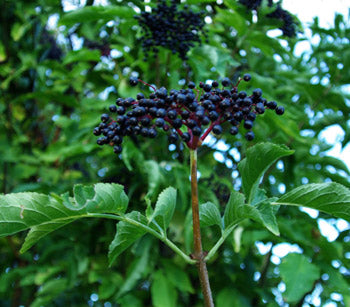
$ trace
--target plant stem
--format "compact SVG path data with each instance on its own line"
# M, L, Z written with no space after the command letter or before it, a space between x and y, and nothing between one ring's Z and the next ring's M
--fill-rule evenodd
M227 229L223 232L221 237L217 242L212 248L206 256L205 259L205 261L209 261L215 254L219 248L224 242L228 236L233 230L236 226L237 225L233 225L233 226Z
M139 222L133 219L131 219L125 216L121 216L112 214L98 213L89 213L85 216L88 217L92 217L96 218L98 217L103 218L114 219L119 221L123 221L136 226L142 229L151 234L163 242L176 253L184 259L187 263L191 264L195 264L195 261L192 259L187 255L170 240L165 236L159 233L150 227Z
M209 280L208 272L206 267L205 254L203 253L202 246L200 230L199 210L198 195L197 170L197 149L190 149L190 160L191 182L192 209L193 226L193 230L194 252L192 256L197 262L197 266L199 275L200 282L204 298L204 302L206 307L214 306Z

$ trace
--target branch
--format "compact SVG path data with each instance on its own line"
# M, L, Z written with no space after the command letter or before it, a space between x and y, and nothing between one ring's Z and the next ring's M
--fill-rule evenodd
M208 273L206 265L205 256L206 256L202 249L202 246L200 230L199 210L198 195L197 172L197 149L190 149L190 160L191 182L192 209L193 227L194 253L192 256L197 262L197 267L199 275L199 278L204 298L204 302L206 307L214 307L214 305L210 286Z

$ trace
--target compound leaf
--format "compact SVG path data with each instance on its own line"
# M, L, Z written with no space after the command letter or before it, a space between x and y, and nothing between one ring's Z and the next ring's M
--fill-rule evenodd
M10 235L30 228L30 230L22 247L21 253L28 249L41 238L51 232L63 226L80 218L91 216L95 213L104 213L123 214L127 207L128 199L121 185L115 184L104 184L100 183L93 186L74 186L74 198L69 198L67 194L60 195L47 195L29 192L23 193L15 193L0 196L0 237Z

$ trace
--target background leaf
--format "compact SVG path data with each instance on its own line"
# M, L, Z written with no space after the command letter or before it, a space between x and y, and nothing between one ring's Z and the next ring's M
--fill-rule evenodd
M158 270L152 275L153 279L151 287L152 301L154 307L176 307L177 298L177 294L173 286L165 276L164 272L160 270Z
M315 282L320 276L320 269L315 265L309 262L307 258L303 255L294 253L291 253L284 257L279 267L280 269L282 279L286 285L286 290L283 294L284 299L289 303L298 302L302 298L304 294L309 292L313 287Z

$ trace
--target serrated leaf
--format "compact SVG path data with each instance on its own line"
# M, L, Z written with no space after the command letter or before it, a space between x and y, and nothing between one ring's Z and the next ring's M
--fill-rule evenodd
M150 160L144 162L143 169L147 176L148 180L148 191L147 195L150 197L157 192L161 179L161 173L159 164L157 162Z
M199 206L200 224L201 227L211 226L213 225L217 225L222 229L223 227L221 217L219 210L216 205L210 202L205 203Z
M127 276L119 290L117 294L117 297L121 297L123 295L127 292L133 289L133 288L136 284L144 275L148 273L150 269L149 264L149 260L150 252L152 245L153 241L149 237L145 237L143 241L145 241L143 247L142 245L141 257L137 258L134 260L130 270Z
M244 195L238 192L234 191L231 195L229 200L226 206L224 217L225 229L227 229L247 218L249 218L263 225L275 235L279 235L278 225L275 216L277 207L276 209L275 207L270 205L270 200L265 200L258 204L254 206L244 203Z
M109 265L111 265L121 253L147 232L146 230L138 226L125 221L121 221L117 223L116 229L116 235L109 247L109 251L108 255L109 261ZM147 225L147 219L141 213L136 211L132 211L132 212L125 215L126 218L135 221L144 225Z
M154 307L173 307L177 306L176 301L177 303L177 294L175 289L171 283L167 279L162 271L159 270L152 275L153 279L152 285L151 288L152 302Z
M270 200L269 200L259 203L256 207L256 208L258 212L256 215L255 213L250 217L254 220L262 224L263 225L270 231L274 234L278 236L280 234L276 218L276 214L279 208L271 205Z
M175 209L176 203L176 199L177 193L175 189L171 187L164 189L160 194L159 194L151 220L156 220L156 221L165 232L172 218Z
M248 197L248 203L251 203L257 191L259 183L261 178L269 167L277 160L285 156L293 154L294 152L293 150L289 150L287 147L270 143L260 143L248 149L246 156L238 165L239 170L242 176L242 186L244 194Z
M77 193L76 198L70 198L66 195L61 196L55 195L50 196L42 194L29 192L25 193L15 193L0 196L0 236L6 236L31 228L20 251L24 252L40 239L49 233L63 226L80 218L86 217L94 213L106 213L123 214L127 207L128 199L121 185L115 184L105 184L99 183L92 187L78 188L74 191ZM85 199L85 204L81 201Z
M134 16L135 13L131 7L125 6L87 6L80 9L75 10L67 13L60 19L59 23L61 24L70 26L76 23L89 22L100 20L104 20L107 21L116 19L118 17L130 18Z
M350 190L342 185L337 183L323 183L319 184L308 184L298 187L287 193L277 200L274 204L283 205L302 206L318 210L335 216L350 221Z
M290 303L297 302L308 292L312 289L315 281L320 278L320 269L315 265L309 262L305 256L301 254L292 253L284 257L279 267L282 279L286 285L286 291L282 294L285 300Z
M245 198L243 194L236 191L235 191L231 193L230 197L225 209L224 216L224 221L225 229L226 229L239 222L245 218L245 212L244 214L243 209L245 206Z

